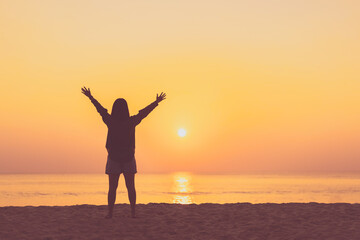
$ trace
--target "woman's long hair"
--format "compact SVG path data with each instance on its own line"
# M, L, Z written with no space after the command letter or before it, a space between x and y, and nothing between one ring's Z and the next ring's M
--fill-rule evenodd
M112 109L111 116L115 121L112 122L111 129L109 132L109 136L111 143L110 152L111 158L118 159L123 154L129 153L131 149L130 128L129 121L125 121L130 118L128 107L126 100L122 98L115 99Z
M119 99L116 99L113 105L112 109L111 116L121 121L129 119L130 116L128 106L126 100L122 98L117 98Z

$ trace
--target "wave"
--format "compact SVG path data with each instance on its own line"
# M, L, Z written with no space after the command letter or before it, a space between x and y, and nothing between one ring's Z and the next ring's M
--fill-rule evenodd
M74 196L93 195L105 195L108 193L104 191L92 192L55 192L51 193L47 192L13 192L1 191L0 194L0 196L9 197L17 196L20 197L25 197L44 196L65 196L63 195ZM118 193L124 193L126 192L122 191Z
M140 195L192 195L218 195L220 196L224 194L255 195L269 195L273 194L278 195L297 195L301 194L320 195L329 194L333 195L354 194L360 194L360 189L354 188L348 189L326 189L321 190L313 189L314 190L306 189L282 190L265 190L245 191L241 190L225 191L193 191L187 192L169 191L147 190L145 191L141 190L137 190ZM57 191L53 192L41 191L0 191L0 198L3 197L7 198L16 197L35 197L58 196L70 196L77 197L82 196L107 195L107 191ZM118 194L125 194L127 193L126 189L117 191Z

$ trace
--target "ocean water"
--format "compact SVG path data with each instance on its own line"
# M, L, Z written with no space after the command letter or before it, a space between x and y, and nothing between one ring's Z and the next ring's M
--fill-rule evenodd
M235 203L239 202L262 203L314 202L331 203L343 202L352 203L360 203L360 175L317 175L302 176L280 175L200 175L188 173L176 173L172 174L136 174L137 203L176 203L180 204L203 203ZM11 175L5 174L0 176L0 206L38 206L42 205L57 206L84 204L90 204L103 205L107 204L107 196L108 180L106 174L54 174L50 175L40 174L17 174ZM127 194L123 176L120 176L117 203L128 203Z

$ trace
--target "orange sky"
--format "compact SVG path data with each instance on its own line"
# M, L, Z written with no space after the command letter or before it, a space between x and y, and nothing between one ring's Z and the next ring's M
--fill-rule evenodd
M28 1L5 0L0 2L0 77L1 81L0 156L0 173L104 173L106 157L105 141L107 129L88 99L81 94L81 86L90 87L95 98L110 110L114 100L119 97L126 98L132 115L153 101L157 92L165 91L169 97L136 128L136 155L139 173L185 171L201 173L298 173L360 171L360 65L360 15L360 2L348 0L328 1L258 1L208 1L202 0L178 1ZM189 131L185 138L177 137L177 130L182 127Z

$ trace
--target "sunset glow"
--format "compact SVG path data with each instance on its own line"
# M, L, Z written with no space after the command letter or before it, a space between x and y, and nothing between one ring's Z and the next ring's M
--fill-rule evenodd
M168 173L182 171L197 173L276 173L347 172L360 171L360 97L360 75L359 71L360 41L359 15L360 1L259 1L204 1L84 1L15 1L8 0L0 2L0 23L5 32L0 39L1 116L0 121L0 173L103 173L107 153L105 147L107 128L91 103L81 92L83 86L90 87L95 98L110 112L116 98L126 98L132 116L155 100L157 93L166 92L168 97L136 127L136 158L141 173Z

